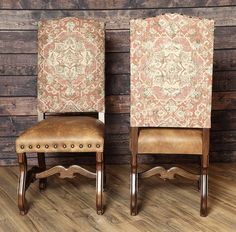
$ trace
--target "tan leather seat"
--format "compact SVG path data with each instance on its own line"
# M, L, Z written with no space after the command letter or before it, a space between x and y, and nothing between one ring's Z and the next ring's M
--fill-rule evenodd
M138 142L138 153L147 153L181 154L197 154L202 155L202 129L195 129L159 128L142 128L139 135Z
M17 153L32 152L102 152L104 145L104 125L101 121L97 119L92 117L78 116L68 116L66 117L62 116L60 117L51 117L44 120L40 122L34 126L25 131L16 141L16 149Z

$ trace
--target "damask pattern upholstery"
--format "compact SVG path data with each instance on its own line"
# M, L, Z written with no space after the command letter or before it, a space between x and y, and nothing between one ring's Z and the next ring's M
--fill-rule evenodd
M177 127L208 128L211 126L211 106L212 84L213 54L214 20L194 18L177 14L166 14L152 18L131 20L130 24L131 54L131 127Z
M39 22L38 39L38 107L41 112L104 112L104 56L105 48L104 44L105 36L105 26L103 22L99 22L92 20L81 19L70 17L62 19L43 21Z

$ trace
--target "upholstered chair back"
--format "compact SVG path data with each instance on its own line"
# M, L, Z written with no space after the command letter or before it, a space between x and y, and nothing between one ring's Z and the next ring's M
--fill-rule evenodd
M130 24L131 54L131 127L179 127L202 128L209 128L211 125L211 107L212 85L213 53L213 44L214 24L213 20L194 18L177 14L166 14L152 18L131 20Z
M87 20L70 17L65 19L43 21L39 22L38 37L38 105L39 111L44 112L104 112L104 36L104 23L91 20Z

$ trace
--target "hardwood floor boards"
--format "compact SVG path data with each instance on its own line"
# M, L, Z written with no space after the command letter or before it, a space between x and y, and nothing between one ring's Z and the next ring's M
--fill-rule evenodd
M79 176L74 179L62 180L55 176L48 179L48 188L43 192L38 191L38 181L31 185L27 192L26 197L30 206L30 210L26 216L20 216L16 203L16 192L18 171L18 167L0 167L0 231L8 232L57 231L79 231L84 232L103 231L114 232L123 231L130 232L162 231L160 232L179 231L183 232L200 231L207 232L212 231L219 232L223 231L230 232L236 231L236 163L230 164L210 164L209 177L209 215L205 218L199 217L200 197L196 182L190 181L179 177L172 181L164 181L155 176L144 180L140 180L139 199L139 214L136 216L130 216L129 179L129 165L107 165L108 181L108 185L104 197L105 212L103 216L96 215L95 206L95 180L89 179ZM143 165L140 169L144 170L148 166ZM196 169L196 166L189 165L192 167Z

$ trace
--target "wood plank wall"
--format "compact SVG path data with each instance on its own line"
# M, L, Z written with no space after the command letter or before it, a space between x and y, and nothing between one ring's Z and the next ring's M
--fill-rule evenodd
M223 0L219 1L209 0L173 0L114 0L110 1L94 0L7 0L0 0L0 7L0 139L0 165L11 165L16 164L16 157L14 147L15 138L23 131L36 122L36 90L37 68L37 22L41 19L49 19L70 16L85 18L96 18L106 22L106 110L107 133L106 154L107 163L120 163L129 162L128 138L129 118L129 18L136 18L153 16L167 12L174 12L214 19L216 27L215 32L213 103L211 139L211 161L218 161L223 162L236 160L236 0ZM66 154L48 156L47 162L51 164L57 162L68 163L78 161L87 163L92 161L94 157L89 155L79 157ZM143 156L142 162L170 162L195 161L194 157L181 157L149 156ZM30 162L35 162L33 154Z

